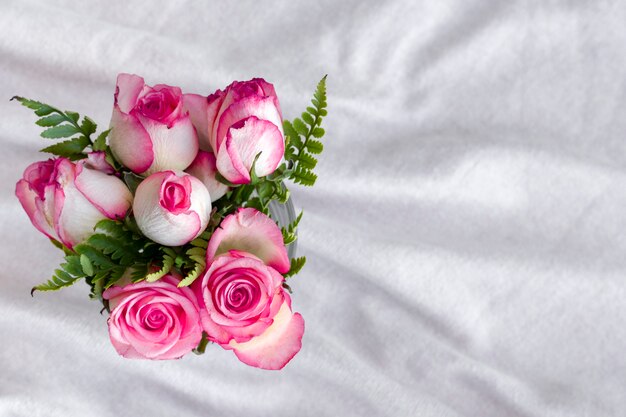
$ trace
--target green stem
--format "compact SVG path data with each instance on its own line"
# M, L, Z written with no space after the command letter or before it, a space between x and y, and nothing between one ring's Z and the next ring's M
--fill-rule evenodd
M198 346L192 351L198 355L203 354L204 354L209 341L207 337L207 334L203 332L202 338Z

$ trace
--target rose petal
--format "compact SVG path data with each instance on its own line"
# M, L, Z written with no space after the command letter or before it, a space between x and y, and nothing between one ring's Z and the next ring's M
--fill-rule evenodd
M187 353L197 346L202 336L202 329L200 324L198 311L199 306L192 290L188 288L177 288L180 277L169 274L154 283L142 282L121 287L114 286L106 290L103 294L103 298L109 300L109 305L112 310L108 322L110 339L114 347L119 354L127 358L142 359L176 359ZM141 312L147 305L149 309L154 306L161 311L165 318L162 329L151 330L144 327L141 317Z
M105 174L105 173L78 165L76 169L77 175L76 174L75 184L79 191L95 206L105 215L109 218L123 218L130 207L132 202L132 194L123 181L116 177Z
M196 94L183 94L183 101L185 110L189 112L190 119L195 128L198 135L200 149L207 151L211 149L209 138L209 124L207 108L208 104L207 97Z
M225 95L225 93L218 89L215 93L212 94L207 97L207 110L208 132L208 136L211 149L214 153L217 152L217 146L215 138L215 134L214 130L217 116L222 107L223 102Z
M284 140L282 134L273 123L252 116L238 123L229 128L226 140L217 155L217 168L224 177L235 184L250 183L250 171L257 155L259 156L254 165L256 175L260 177L268 175L274 172L284 154Z
M265 96L269 96L275 98L274 102L277 109L282 120L282 113L277 95L274 86L270 83L266 81L262 78L255 78L250 81L257 83L263 90L265 95Z
M56 230L63 243L70 248L88 238L93 233L93 227L101 220L107 217L97 208L80 192L72 181L65 184L62 190L58 190L54 198L57 218L55 221Z
M190 165L197 155L198 149L198 139L197 134L191 120L188 116L178 119L170 126L149 119L139 115L138 118L147 131L148 137L152 139L154 159L149 168L141 174L146 175L165 170L184 170Z
M273 220L264 214L253 208L240 208L236 213L226 216L211 237L207 250L207 265L214 261L215 257L232 249L248 252L256 256L281 273L289 272L290 263L284 243L281 231Z
M16 195L35 228L36 228L50 238L59 239L53 227L47 220L43 211L38 209L36 202L38 198L36 193L30 189L28 182L22 178L16 185Z
M274 97L263 97L251 95L244 98L231 104L216 120L214 131L215 141L217 152L219 152L221 144L226 138L228 131L232 125L251 116L273 123L278 129L282 136L282 120L279 112L275 104ZM227 104L225 100L224 107Z
M194 177L184 173L177 174L171 170L153 174L140 183L136 191L133 203L133 211L138 226L144 235L158 243L168 246L177 246L187 243L202 233L208 222L211 210L210 197L208 191L201 181ZM167 210L160 204L162 184L173 176L187 176L191 185L191 204L186 212L182 212L175 214Z
M234 352L241 361L251 366L271 370L278 370L283 368L299 351L302 345L301 341L304 331L304 321L302 317L299 313L292 313L288 300L286 299L278 313L274 318L273 324L262 334L245 343L241 343L231 340L228 347L234 350Z
M109 135L109 143L112 151L116 159L134 172L139 174L143 173L150 168L153 163L154 159L153 145L150 136L137 117L127 114L121 112L116 105L113 110L110 126L112 130Z
M228 191L229 187L220 182L216 178L217 168L215 155L210 152L206 152L201 150L186 171L188 173L199 179L205 186L208 190L211 197L211 201L213 202L219 199Z
M129 113L134 107L138 97L144 87L145 83L143 78L134 74L120 73L117 78L115 98L115 103L123 113Z

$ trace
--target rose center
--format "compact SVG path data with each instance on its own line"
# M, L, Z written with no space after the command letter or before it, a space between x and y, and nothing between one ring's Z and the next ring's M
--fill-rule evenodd
M27 180L31 189L36 192L39 198L43 200L45 197L45 187L56 182L54 165L56 164L51 160L39 164L37 168L28 173Z
M166 315L159 309L152 309L144 318L143 323L146 328L152 330L160 329L166 323L167 319Z
M154 91L147 94L138 102L138 111L144 116L151 119L159 121L163 121L169 117L176 109L178 103L175 97L167 90L163 90L159 91Z
M237 279L222 287L219 295L222 301L223 309L231 313L238 314L253 310L259 302L260 296L260 291L258 287L246 279Z
M188 210L191 204L190 197L185 186L175 182L169 182L164 185L162 190L160 202L163 208L175 214L178 214Z

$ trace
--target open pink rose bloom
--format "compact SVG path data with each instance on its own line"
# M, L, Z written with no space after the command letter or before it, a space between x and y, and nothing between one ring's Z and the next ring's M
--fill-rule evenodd
M31 164L16 185L16 195L33 225L64 252L65 259L50 280L33 288L33 292L55 290L84 279L90 288L90 296L101 301L109 312L108 325L110 340L116 352L126 359L176 360L190 352L203 353L209 343L233 352L240 361L256 368L280 370L301 350L305 323L300 313L295 312L286 279L300 271L306 258L295 258L296 231L301 215L296 218L285 181L312 186L317 177L312 171L317 161L313 156L322 152L320 120L326 115L325 77L320 83L307 113L292 123L284 122L275 87L261 78L235 82L208 95L184 93L180 88L164 84L148 85L137 75L119 74L114 92L110 130L96 135L97 126L91 119L22 97L15 98L36 113L45 138L64 140L41 151L53 154L51 159Z

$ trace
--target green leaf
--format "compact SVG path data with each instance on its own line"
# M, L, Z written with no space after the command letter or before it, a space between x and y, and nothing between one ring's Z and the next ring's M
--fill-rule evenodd
M281 186L278 188L276 193L277 197L277 201L281 203L281 204L285 204L289 198L290 196L290 192L288 188L281 183Z
M295 183L307 186L312 186L315 182L318 176L311 171L316 167L318 160L313 156L323 152L324 145L318 139L325 135L325 130L320 127L323 116L327 115L326 108L326 75L320 81L317 86L311 102L314 105L306 107L306 112L302 113L302 119L296 118L292 122L284 121L283 125L285 134L289 139L285 148L285 160L290 163L289 167L291 170L285 177L294 181ZM275 193L279 199L283 199L285 195L279 195L279 193Z
M162 268L155 272L146 275L145 280L148 282L154 282L161 278L171 271L174 264L175 260L172 256L168 255L164 255L162 262Z
M284 119L283 124L283 128L285 135L286 135L292 138L296 136L298 136L298 134L290 121Z
M309 139L306 143L306 149L310 152L314 154L320 154L323 150L323 144L319 141L313 139Z
M259 211L264 212L266 209L261 201L259 197L254 197L249 199L249 200L245 202L245 206L248 207L256 209Z
M294 242L297 238L297 227L303 216L303 212L302 210L295 220L286 227L282 227L281 230L283 238L284 244L288 245Z
M208 247L208 241L201 238L197 238L189 243L193 246L202 248L206 250L207 246Z
M86 275L81 264L80 256L74 255L69 255L65 257L65 262L60 265L63 270L73 276L82 276Z
M36 110L35 113L38 116L45 116L50 114L54 112L56 110L50 106L44 105L43 106Z
M199 264L201 263L196 263L196 265L194 269L188 274L179 282L178 287L183 287L191 285L199 276L204 270L205 265Z
M22 105L35 111L35 114L39 116L45 116L57 110L50 106L37 101L17 96L15 96L10 99L12 100L16 100L22 104Z
M305 152L302 152L302 153L298 155L298 159L301 166L303 166L303 167L311 170L315 168L317 163L317 159L310 154Z
M36 291L52 291L60 289L71 285L83 277L81 276L73 276L69 274L61 269L56 269L54 274L52 278L45 283L35 286L31 291L31 295Z
M84 275L90 276L94 274L94 270L92 265L89 259L86 255L82 254L81 256L80 254L80 262L82 269L82 271L86 274Z
M59 114L53 114L48 116L47 116L40 119L35 122L38 125L44 127L49 127L56 126L66 120L64 116Z
M50 242L56 247L64 252L65 255L73 255L73 251L68 248L60 242L52 238L49 238Z
M292 258L290 261L290 270L285 274L283 274L285 278L287 278L295 275L301 271L306 262L306 257L302 256L304 257Z
M45 148L41 149L41 152L49 153L60 156L65 157L70 157L78 155L82 155L82 151L89 145L89 141L85 136L80 136L80 137L54 144Z
M59 125L45 130L40 135L45 138L62 138L69 137L80 132L75 126L68 124Z
M106 143L106 139L111 130L112 129L108 129L99 134L95 141L94 140L93 147L92 147L94 151L105 151L107 147Z
M136 190L139 185L143 180L143 178L131 172L127 172L123 174L123 179L126 184L133 195L135 194Z
M97 125L93 120L86 116L84 116L82 122L80 126L83 133L84 134L88 137L96 131L97 127Z
M234 184L229 181L218 172L216 170L215 177L216 175L216 180L223 184L228 186L229 187L237 187L237 184Z
M295 118L292 123L295 130L301 135L306 136L308 133L308 128L302 120L298 118Z
M119 266L99 250L87 244L83 243L78 245L74 248L77 253L81 255L85 255L89 257L90 261L101 269L112 269Z
M292 179L297 183L307 186L313 186L318 176L311 171L301 167L299 167L292 173Z
M315 121L313 117L310 113L304 112L303 112L301 116L304 121L309 125L311 125L311 126L315 124Z
M312 134L314 137L319 138L323 137L325 133L325 131L324 129L320 127L317 127L313 129Z
M71 111L65 111L65 114L75 123L77 123L80 117L79 113Z
M254 159L249 172L250 180L250 184L253 185L257 184L259 182L259 178L256 173L256 164L258 160L262 153L263 152L258 152L260 153L257 153Z

